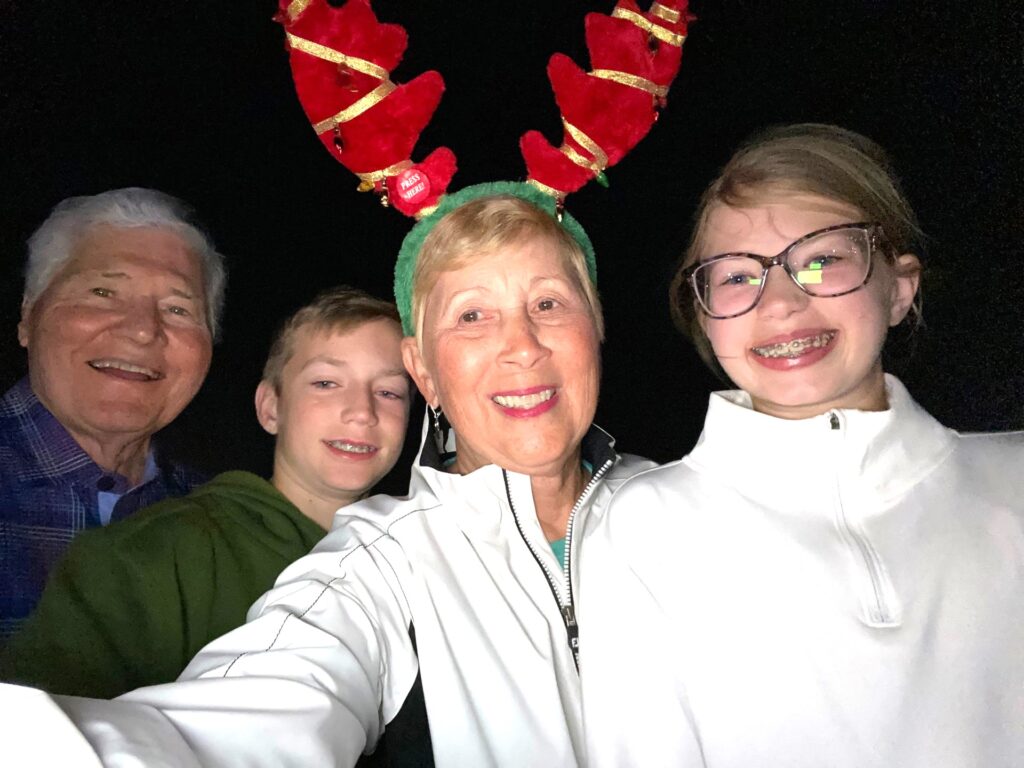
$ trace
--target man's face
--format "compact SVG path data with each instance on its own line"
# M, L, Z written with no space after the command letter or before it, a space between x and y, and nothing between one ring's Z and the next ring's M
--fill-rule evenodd
M158 228L117 228L103 224L88 231L77 241L71 258L32 305L23 307L18 333L20 344L28 350L30 379L34 393L83 447L146 438L173 420L196 394L210 366L212 339L206 320L206 298L199 259L175 231Z
M282 369L280 391L264 380L257 389L257 413L263 427L276 437L273 484L301 508L300 499L313 498L330 501L340 507L363 496L395 465L403 446L409 414L411 384L403 367L400 349L401 335L399 324L387 318L366 322L343 332L300 328L294 337L292 354Z

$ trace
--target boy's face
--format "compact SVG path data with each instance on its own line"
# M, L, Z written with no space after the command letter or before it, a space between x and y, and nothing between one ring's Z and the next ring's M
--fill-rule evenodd
M361 497L390 470L401 453L408 421L411 391L400 353L401 332L398 323L385 319L370 321L341 332L300 328L294 337L293 354L283 368L279 393L268 382L261 382L257 395L257 414L264 429L277 436L273 484L301 509L306 499L337 502L338 508Z

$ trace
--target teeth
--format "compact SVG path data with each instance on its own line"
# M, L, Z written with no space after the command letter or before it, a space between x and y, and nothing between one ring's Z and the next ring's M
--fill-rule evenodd
M140 366L135 365L119 360L96 360L89 361L89 365L95 369L114 369L134 373L142 374L154 379L159 378L159 374L154 370Z
M374 446L363 444L353 444L348 442L334 440L336 441L327 441L329 445L339 450L348 452L365 454L376 450Z
M524 409L530 409L552 398L555 393L555 389L548 389L543 391L527 395L497 395L493 397L494 402L506 408Z
M770 345L761 346L753 348L754 353L760 356L770 358L794 358L799 356L810 349L825 347L837 334L833 331L827 331L822 334Z

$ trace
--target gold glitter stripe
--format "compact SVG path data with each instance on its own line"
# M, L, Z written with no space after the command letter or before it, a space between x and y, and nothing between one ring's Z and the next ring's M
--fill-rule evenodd
M395 89L395 85L389 81L386 81L364 96L350 106L331 117L314 124L313 128L317 134L321 134L332 129L338 125L349 121L376 105Z
M614 70L599 69L591 71L589 74L600 79L604 79L641 90L658 97L666 97L668 90L667 86L660 86L645 78L628 73Z
M592 156L594 160L588 160L581 155L572 147L564 143L560 149L572 162L591 171L596 175L602 172L607 165L608 159L607 155L597 143L575 126L570 123L563 117L562 121L566 132Z
M533 186L542 192L559 200L563 198L566 193L546 185L534 179L528 179L527 183Z
M593 172L595 175L601 171L601 168L591 161L586 158L569 145L565 144L559 150L564 154L574 163Z
M398 174L412 166L412 161L407 159L394 164L383 169L366 173L356 173L357 177L364 182L372 184Z
M649 13L671 24L679 23L681 15L678 10L668 8L659 3L655 2L650 8Z
M290 21L295 21L306 9L310 4L312 0L294 0L287 6L286 13Z
M420 220L430 215L436 211L440 204L434 204L436 205L429 206L422 208L414 213L414 217L416 220Z
M366 60L349 56L331 48L296 36L290 33L286 33L287 39L292 48L320 59L333 63L346 66L353 70L361 72L382 81L389 79L389 73L386 69Z
M676 47L681 47L685 39L685 35L674 33L650 21L641 15L629 10L620 8L615 8L611 17L624 19L629 21L644 31L661 41Z

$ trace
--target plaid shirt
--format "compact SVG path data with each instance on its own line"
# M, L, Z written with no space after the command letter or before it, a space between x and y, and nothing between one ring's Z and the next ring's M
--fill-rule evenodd
M13 633L35 608L50 570L63 555L74 536L81 530L102 525L98 492L123 494L115 504L109 520L117 521L165 497L184 495L207 478L185 468L157 463L156 476L133 489L126 477L105 471L91 459L33 393L26 377L8 390L0 400L0 645Z

